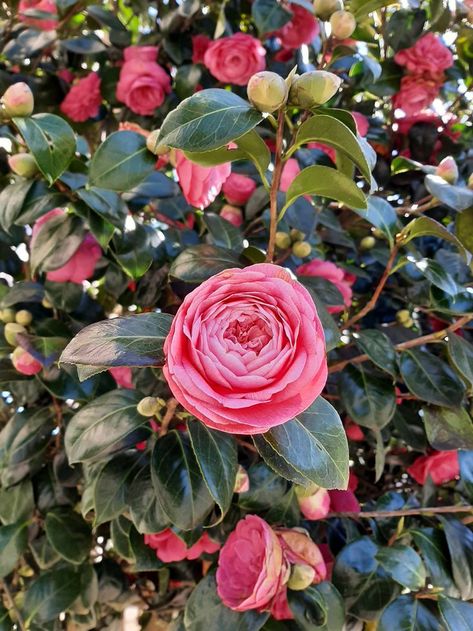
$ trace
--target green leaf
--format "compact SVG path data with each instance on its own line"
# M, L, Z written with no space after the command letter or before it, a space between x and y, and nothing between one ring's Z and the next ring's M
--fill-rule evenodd
M460 594L453 580L451 572L451 566L448 549L443 532L439 528L426 527L425 528L411 529L410 532L413 538L415 544L419 549L422 555L427 571L429 581L434 587L443 589L445 593L454 597Z
M426 571L422 560L418 554L412 548L398 543L388 547L380 548L375 557L387 573L397 582L401 585L413 591L418 591L424 587L426 578Z
M10 525L0 527L0 578L4 578L14 569L27 546L28 540L28 535L27 522L18 522Z
M344 123L331 116L326 116L321 114L312 117L305 121L300 127L296 135L295 144L298 147L313 141L320 142L333 148L342 153L352 161L358 168L367 181L371 182L371 171L364 154L360 146L356 136Z
M260 35L273 32L279 29L291 20L292 13L284 8L284 7L275 0L255 0L251 6L251 13L253 21Z
M448 519L441 517L437 517L443 525L446 539L450 555L455 583L459 589L462 600L471 600L473 597L473 532L466 526L457 519Z
M250 483L250 487L248 491L238 495L238 505L244 510L250 512L260 512L271 509L282 501L287 494L287 482L267 466L264 462L261 461L249 467L248 472Z
M127 208L120 196L116 193L112 191L95 187L91 187L88 189L78 189L77 194L85 203L90 208L106 221L109 222L118 229L122 229L128 212Z
M169 113L161 127L157 144L162 144L186 151L204 152L219 148L242 136L254 128L263 118L262 114L254 108L246 101L232 92L226 90L213 88L198 92L180 103L174 110Z
M325 306L343 305L344 301L343 297L336 285L323 277L300 275L298 278L304 286L311 289L320 299Z
M152 477L155 491L164 510L173 525L182 530L191 530L201 525L214 506L214 501L208 489L191 446L182 433L174 430L157 441L152 455Z
M450 242L457 247L464 258L466 257L464 247L460 241L440 223L429 217L425 216L421 216L414 219L404 227L400 234L400 244L405 245L411 241L412 239L424 236L434 236Z
M450 366L431 353L417 349L402 351L400 362L400 373L406 385L411 392L420 399L440 406L455 407L461 402L464 395L464 386Z
M437 618L421 603L423 602L410 595L402 595L387 606L382 613L377 627L377 631L391 631L398 629L405 631L442 631Z
M339 385L339 390L342 402L348 414L356 423L371 429L381 429L387 425L393 416L396 408L396 399L393 385L391 380L369 374L364 368L352 365L346 367L341 373Z
M345 608L343 600L340 594L332 584L325 581L316 585L312 585L303 591L288 591L288 597L289 607L293 614L298 627L303 631L343 631L345 623Z
M35 507L32 482L28 479L25 479L15 486L0 489L0 519L2 523L7 525L22 520L27 520L32 516Z
M398 373L396 358L396 353L390 340L384 332L374 329L364 329L354 334L355 341L362 351L367 354L372 361L380 368L395 377Z
M299 197L303 195L315 195L328 198L333 199L351 208L361 209L367 207L366 197L359 187L349 178L338 171L329 167L314 165L303 169L294 179L291 183L286 193L286 202L279 215L279 220L281 220L289 206Z
M213 574L209 574L199 582L187 601L184 616L185 631L257 631L262 628L268 618L269 614L251 610L241 613L233 611L225 606L217 594L215 577Z
M441 616L447 628L447 631L473 631L473 604L439 594L438 604Z
M29 281L19 281L12 286L0 302L0 308L10 307L21 302L33 302L37 303L41 302L44 297L44 288L42 284Z
M233 436L208 428L198 420L190 420L187 425L192 448L202 476L212 497L219 507L221 512L221 521L230 507L232 499L238 469L237 446Z
M431 446L438 450L451 450L456 449L473 450L473 423L467 411L463 408L425 407L423 410L423 418L428 439Z
M80 564L85 561L89 556L92 545L92 537L90 528L79 514L70 509L61 507L53 509L47 513L44 526L47 538L51 545L62 558L73 564ZM73 543L71 540L71 535L73 535Z
M53 566L58 562L61 557L52 547L47 538L46 535L43 535L32 541L29 545L31 552L37 564L42 570L51 568Z
M110 532L114 550L115 550L120 557L124 558L127 562L132 563L136 560L130 544L130 531L132 527L132 522L127 519L123 516L119 516L115 520L111 522Z
M457 295L462 289L455 281L453 278L440 264L433 260L425 258L414 259L414 257L408 257L415 266L425 277L432 284L451 296Z
M13 121L34 157L40 170L51 185L65 171L74 156L76 145L76 140L74 132L64 119L56 115L43 113L24 118L14 118Z
M379 9L390 5L395 3L395 0L352 0L350 7L351 10L354 14L357 19L357 21L361 18Z
M305 486L314 483L325 488L346 488L348 481L349 457L346 436L340 417L334 408L321 397L318 397L309 408L290 421L275 427L264 434L254 436L253 439L258 450L268 465L285 478Z
M172 317L168 314L152 312L135 316L115 318L95 323L84 328L75 336L64 350L60 358L60 362L104 367L123 366L157 366L164 362L163 345L171 327Z
M31 265L33 271L40 270L45 271L49 271L57 269L65 265L78 249L82 242L85 234L85 229L82 221L79 217L66 214L54 217L41 228L33 242L31 249Z
M62 612L67 610L74 602L81 593L81 574L76 569L65 567L58 569L53 569L43 573L30 585L26 593L24 608L29 620L33 619L38 622L46 622L54 619Z
M241 269L242 265L232 251L212 245L200 244L202 245L191 246L178 255L171 265L169 272L171 279L176 279L188 283L199 284L218 273L227 269L237 267Z
M151 534L162 531L170 525L169 520L163 510L156 495L152 481L150 465L147 461L144 466L140 469L129 485L127 490L126 501L130 515L130 517L139 533L146 533Z
M146 140L142 135L131 131L119 131L109 135L96 151L90 164L89 179L90 186L118 192L129 191L144 180L154 169L156 160L152 153L146 148Z
M7 232L8 232L20 214L26 197L33 183L31 180L20 180L5 186L0 193L0 207L2 208L2 212L0 216L0 226Z
M152 264L153 260L153 253L159 245L160 241L156 230L152 225L136 223L134 229L117 234L113 241L114 247L111 251L113 256L125 273L133 279L138 280L146 273Z
M459 241L470 253L473 252L473 207L466 209L457 215L455 225L455 233Z
M243 235L240 229L230 223L215 213L204 213L202 218L203 222L208 229L210 238L215 245L223 247L239 252L243 251Z
M139 572L146 571L158 571L163 568L163 564L157 557L155 551L145 544L143 536L137 532L133 525L130 530L130 539L131 551L135 558L135 571Z
M457 211L461 211L473 206L473 191L465 187L451 185L438 175L432 174L428 174L425 178L425 187L433 196L449 207Z
M370 196L368 199L368 205L367 210L361 210L353 209L357 214L384 233L388 239L390 246L393 246L396 233L398 232L399 224L396 211L386 200L380 197Z
M470 388L473 384L473 345L455 333L451 333L448 337L448 350L450 361L466 380Z

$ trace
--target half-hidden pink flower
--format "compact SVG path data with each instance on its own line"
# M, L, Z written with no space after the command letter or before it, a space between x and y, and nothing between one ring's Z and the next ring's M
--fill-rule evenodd
M102 252L100 246L94 237L89 232L78 248L66 263L62 267L47 272L46 275L47 280L55 282L71 282L79 284L88 278L93 275L97 261L101 258ZM35 223L32 230L31 245L32 247L38 235L44 225L56 217L65 213L62 208L57 208L50 211L38 219Z
M204 55L204 63L212 75L221 82L239 85L246 85L253 74L265 69L266 65L266 52L260 41L250 35L239 32L231 36L221 38L210 43Z
M132 376L132 371L130 367L113 367L108 370L112 376L119 387L133 389Z
M324 261L320 259L313 259L312 261L303 264L297 268L297 274L301 276L313 276L323 278L335 285L343 299L343 304L335 305L331 305L327 308L330 313L337 313L342 311L351 305L352 297L352 291L351 286L356 278L330 261Z
M300 171L301 170L298 161L294 158L289 158L285 163L281 174L280 185L280 191L286 192L291 184Z
M236 227L240 227L243 222L243 218L242 211L240 207L226 204L220 209L220 216L227 221Z
M91 72L85 77L78 80L71 88L60 106L60 110L72 120L76 122L82 122L95 117L99 114L102 98L100 90L101 81L99 75L95 72Z
M236 173L231 173L225 182L222 188L223 193L229 203L235 205L244 205L252 195L257 186L255 181L248 176Z
M441 73L452 66L454 62L452 53L441 41L435 34L429 32L420 38L413 46L399 51L395 54L394 59L397 64L404 67L410 72L415 75L424 74L427 76Z
M319 520L325 518L330 511L330 496L328 490L321 487L318 487L314 492L309 495L297 495L299 507L304 517L309 520Z
M320 28L317 19L305 8L296 4L290 4L288 9L292 14L291 20L273 34L279 38L284 49L294 49L298 48L304 44L309 44L319 34Z
M322 391L327 377L327 365L323 330L313 302L308 291L281 267L270 264L257 264L241 269L228 269L210 278L186 296L173 321L164 345L166 361L163 371L168 384L179 403L208 426L228 433L251 434L262 433L293 418L308 407Z
M192 62L195 64L201 63L202 65L204 62L204 57L205 53L212 41L207 35L201 34L196 35L192 36Z
M57 8L55 0L20 0L18 7L18 18L23 24L44 31L54 30L57 25ZM34 12L38 13L50 14L50 17L36 17L28 15L29 12L34 13Z
M187 560L193 560L199 558L203 553L211 554L215 553L220 549L221 545L219 542L212 540L206 531L200 538L197 542L190 547L187 552Z
M417 482L422 485L426 482L429 476L437 486L453 480L459 476L459 464L458 453L455 449L451 451L441 451L419 457L414 462L407 470L410 476Z
M345 427L345 432L349 440L356 442L362 441L366 438L360 426L350 419L346 419L344 427Z
M393 105L395 109L401 109L409 116L414 115L430 105L439 93L440 85L440 81L413 75L406 75L401 80L400 90L393 98Z
M166 563L177 562L184 560L195 560L204 553L212 554L220 548L220 544L212 540L207 532L202 535L198 541L189 548L183 540L171 529L167 528L159 533L153 534L144 534L144 543L156 551L156 556L162 561Z
M116 96L118 100L126 104L129 109L136 113L144 116L151 115L164 102L166 95L171 92L171 79L167 72L156 62L158 47L152 46L130 46L124 50L124 63L121 68L119 80L116 90Z
M353 491L348 489L348 490L329 490L330 508L330 512L360 512L361 508L358 500Z
M367 117L359 112L355 111L350 112L355 120L355 122L358 134L363 137L367 135L369 128L369 122Z
M226 163L212 167L205 167L195 163L188 159L179 149L176 153L176 169L179 180L179 183L186 201L191 205L202 210L211 204L220 192L223 184L229 176L231 172L231 163Z
M317 142L311 142L307 144L307 149L315 149L324 152L335 164L336 158L336 151L334 148L327 145L323 143Z
M74 80L74 75L69 69L65 68L64 68L62 69L61 69L56 72L56 76L61 79L65 82L69 84Z
M264 609L269 608L272 600L280 590L288 576L288 569L283 557L282 547L277 536L269 524L259 517L254 515L247 515L244 519L240 520L235 529L229 536L220 552L216 577L218 595L226 606L236 611L244 611L254 609Z
M17 347L14 351L12 355L12 361L13 365L18 372L25 375L29 376L34 375L38 373L42 370L42 364L37 360L28 352L21 347Z

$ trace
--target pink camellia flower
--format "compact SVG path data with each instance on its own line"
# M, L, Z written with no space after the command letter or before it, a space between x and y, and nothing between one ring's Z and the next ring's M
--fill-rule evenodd
M231 36L222 38L211 42L204 55L204 63L212 75L221 82L239 85L246 85L253 74L265 69L266 65L265 55L266 51L259 40L247 34L239 32Z
M321 277L334 284L341 294L343 299L343 305L332 305L327 308L330 313L337 313L342 311L351 305L352 297L352 291L351 286L356 278L330 261L324 261L320 259L314 259L308 263L305 263L298 267L296 271L299 276L310 276Z
M47 280L55 282L70 282L80 284L89 277L93 275L96 263L101 258L102 252L100 246L96 240L91 234L87 234L78 248L67 262L62 267L47 272L46 275ZM32 247L38 235L44 225L56 217L65 213L62 208L57 208L50 211L38 219L35 223L32 230L31 245Z
M336 160L336 150L333 148L323 143L315 142L310 142L307 146L308 149L315 149L324 152L335 164Z
M300 494L296 492L299 507L304 517L309 520L319 520L325 518L330 511L330 496L328 490L321 487L318 487L314 492L306 496L302 490Z
M186 158L183 152L176 150L176 169L179 180L179 183L186 201L191 205L202 210L211 204L220 192L223 184L229 176L231 171L231 163L226 163L212 167L205 167L197 164Z
M74 75L69 69L65 68L64 68L62 69L61 69L56 72L56 76L61 79L65 82L69 84L74 80Z
M194 560L200 557L203 553L211 554L215 553L220 549L221 545L220 543L212 540L206 531L200 538L197 542L190 547L187 552L187 560Z
M459 175L458 167L453 157L448 155L447 157L443 158L439 164L436 169L435 174L443 179L447 182L451 184L455 184L458 179Z
M395 109L401 109L409 116L414 115L430 105L438 95L440 86L439 82L431 79L412 75L406 75L401 80L400 90L393 98L393 105Z
M145 544L155 550L158 558L165 563L178 562L186 559L191 560L195 560L204 553L212 554L220 549L220 544L212 540L206 532L195 544L188 548L183 540L171 529L167 528L159 533L143 535Z
M360 504L353 491L348 489L348 490L329 490L330 506L330 512L352 512L359 513L361 510Z
M279 187L281 191L286 192L292 182L301 170L299 164L297 160L293 158L289 158L285 163L281 174L280 187Z
M56 2L53 0L20 0L18 8L18 18L23 24L44 31L54 30L57 25L57 11ZM50 14L49 18L34 17L27 14L30 12L32 13L37 12Z
M95 117L99 114L102 98L100 90L101 80L96 72L91 72L85 77L78 80L71 88L60 106L60 110L72 120L76 122L82 122Z
M414 75L424 74L429 76L441 73L452 66L454 62L452 53L440 40L436 35L430 32L421 37L412 47L401 50L395 54L394 59L397 64L404 67Z
M345 431L348 439L354 442L359 442L364 440L365 436L360 426L350 419L346 419L345 426Z
M243 222L243 218L241 208L227 204L225 204L222 208L220 212L220 216L227 221L236 227L240 227Z
M308 407L322 391L327 377L327 365L323 330L309 292L284 269L276 265L262 263L239 269L228 269L210 278L186 296L175 317L164 345L166 363L163 369L166 380L179 403L208 426L225 432L241 434L257 434L288 421Z
M231 173L222 187L223 193L230 204L239 205L244 205L251 196L256 188L256 182L251 178L247 176L235 173Z
M360 136L364 137L367 135L369 128L369 122L366 116L356 111L350 112L355 120L357 132Z
M116 97L135 113L143 116L152 115L157 107L163 103L167 94L171 93L171 79L167 72L160 66L156 62L158 47L152 46L130 46L124 50L124 60L116 90Z
M459 464L458 453L455 449L451 451L445 451L437 452L417 458L411 466L407 470L410 476L417 482L422 485L426 482L429 476L437 486L453 480L459 476Z
M196 35L192 36L192 62L195 64L204 64L204 57L205 53L212 41L207 35L201 34Z
M216 577L218 595L226 606L236 611L245 611L255 609L261 610L269 608L272 600L277 594L288 577L288 568L283 558L282 548L279 539L267 522L255 515L247 515L244 519L240 520L235 529L229 536L220 552Z
M320 28L317 20L308 10L296 4L291 4L288 8L293 15L290 21L273 34L279 38L284 49L294 49L298 48L304 44L309 44L319 33Z
M129 389L133 389L132 376L132 371L130 367L113 367L109 369L109 372L112 376L116 382L118 386Z
M17 347L13 352L11 358L13 365L18 372L22 374L30 376L39 373L42 369L42 364L37 360L29 353L21 347Z

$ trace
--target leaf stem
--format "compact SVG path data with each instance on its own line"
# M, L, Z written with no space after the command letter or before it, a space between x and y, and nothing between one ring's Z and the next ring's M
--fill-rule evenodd
M21 631L26 631L26 627L21 614L17 607L7 582L3 579L1 580L1 584L9 602L10 606L14 613L16 617L16 621L18 626Z
M338 517L343 517L357 519L384 518L409 516L457 513L473 513L473 505L467 505L465 506L451 506L429 507L424 507L386 511L349 512L336 512L327 514L327 518Z
M277 199L280 183L283 164L282 156L283 150L283 140L285 116L284 107L278 111L278 126L276 136L275 161L275 166L270 191L270 216L269 239L266 258L266 262L272 263L274 258L276 233L277 229L278 216L277 207Z

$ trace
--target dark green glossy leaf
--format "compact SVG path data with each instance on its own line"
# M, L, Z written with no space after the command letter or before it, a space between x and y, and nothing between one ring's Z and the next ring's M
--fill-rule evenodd
M343 405L351 418L360 425L373 429L382 429L391 420L396 408L396 399L393 385L389 379L384 379L369 373L362 367L356 367L352 365L345 368L340 376L339 390Z
M30 585L26 593L24 608L29 620L33 619L38 622L46 622L54 619L62 612L69 608L81 593L81 576L80 572L72 568L65 567L58 569L53 569L43 573Z
M4 578L14 569L27 546L28 540L28 535L27 522L18 522L10 525L0 527L0 578Z
M119 265L127 275L136 280L140 279L149 269L153 261L153 253L160 243L159 237L155 228L147 224L136 223L134 229L115 235L113 242L114 246L112 253L115 259Z
M451 362L455 367L467 381L470 386L473 384L473 345L455 333L453 333L448 335L448 351Z
M287 492L287 482L273 471L263 462L259 462L249 467L248 472L250 483L250 487L248 491L238 495L238 504L243 510L251 512L259 512L270 509L282 501Z
M130 533L133 523L121 515L111 522L110 532L114 550L116 551L118 555L130 563L134 562L135 558L130 542Z
M313 585L303 591L294 591L288 590L288 598L289 606L301 631L334 631L343 631L345 623L345 608L343 600L340 594L334 586L328 582L323 582L316 585Z
M449 550L452 563L453 575L456 584L460 591L460 595L463 600L469 600L473 598L473 532L466 526L456 519L447 519L439 516L439 519L444 526L445 536Z
M32 482L28 479L23 479L20 483L10 487L0 489L0 519L2 523L7 525L22 520L28 520L34 512L35 505L34 500Z
M461 483L464 488L466 495L473 499L473 451L460 451L458 454L460 469L460 477Z
M439 597L438 604L442 619L445 624L448 631L473 631L473 604L445 596L442 593Z
M79 189L76 194L95 212L99 214L103 219L112 224L119 229L123 228L127 213L127 208L120 196L116 193L112 191L95 187L91 187L88 189Z
M397 629L404 631L442 631L438 620L421 602L410 595L402 595L386 607L382 614L377 627L377 631L393 631Z
M48 271L57 269L65 265L77 250L82 243L85 233L83 223L79 217L65 214L54 217L42 226L35 239L31 248L31 265L33 271L39 270Z
M47 538L54 549L67 561L74 564L79 564L85 561L89 556L92 544L92 539L90 527L88 525L79 514L70 509L64 508L57 508L47 513L44 526ZM73 533L73 543L70 541Z
M224 247L237 252L241 252L243 249L243 235L239 228L238 228L218 215L211 213L205 213L203 217L203 221L208 229L211 240L217 246Z
M423 408L423 418L429 443L436 449L441 450L445 450L462 449L466 450L473 449L473 424L471 418L468 413L464 408L455 408L435 407L434 406Z
M259 33L261 35L275 31L279 29L291 20L292 14L275 0L256 0L252 3L251 10L252 18Z
M380 548L375 557L384 569L395 581L413 591L418 591L424 587L426 578L426 571L422 560L415 550L407 546L399 544L395 544L388 547Z
M437 405L449 407L456 407L461 403L464 393L464 386L450 366L431 353L417 349L402 351L400 359L400 373L408 389L420 399Z
M132 521L139 533L145 533L152 534L163 530L170 525L169 520L158 500L152 481L150 465L147 461L144 466L140 469L129 485L127 491L126 501L130 515Z
M10 307L21 302L32 302L36 303L41 302L44 297L44 287L39 283L28 281L21 281L16 283L11 287L6 295L1 299L0 306L2 308Z
M155 571L160 569L163 567L163 563L156 557L156 551L145 544L143 536L137 532L133 525L130 530L130 541L131 551L135 559L134 565L137 572L148 571Z
M340 331L337 324L328 311L325 305L318 294L309 287L307 288L313 300L324 331L326 348L327 352L337 347L340 342Z
M32 541L29 545L31 552L37 564L42 570L49 569L59 561L61 557L51 545L45 535L43 535Z
M401 232L402 238L402 244L405 245L413 239L418 237L427 236L434 236L450 242L457 247L462 255L465 256L465 251L460 241L440 223L429 217L425 216L421 216L414 219L405 226Z
M321 277L300 275L298 278L303 285L312 290L326 306L341 305L345 303L342 295L338 289L333 283L326 279Z
M269 466L285 478L302 485L314 483L325 488L346 488L348 480L348 446L344 429L339 416L335 409L321 397L318 397L310 407L293 419L272 429L264 434L254 436L253 439L258 450Z
M242 266L235 254L230 250L225 249L212 245L201 244L201 245L192 246L183 251L172 263L169 272L171 279L176 279L188 283L199 284L218 273L230 268L241 268Z
M432 527L411 529L410 532L416 545L419 549L423 557L430 583L435 587L442 588L446 594L454 597L460 594L453 580L448 549L443 532Z
M355 341L362 351L367 354L372 361L380 368L395 377L398 373L396 358L396 354L393 345L387 335L381 331L374 329L364 329L354 334Z
M4 230L8 232L20 214L23 206L24 201L32 185L32 180L21 180L7 185L3 189L0 193L0 207L2 208L2 212L0 216L0 225Z

